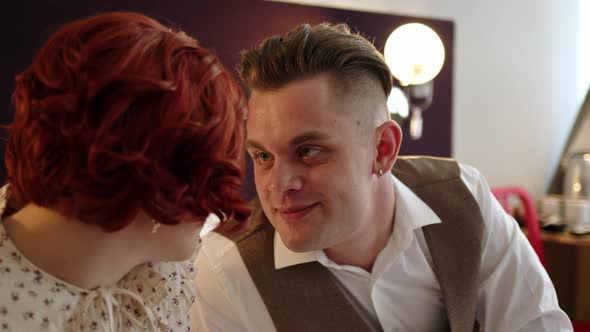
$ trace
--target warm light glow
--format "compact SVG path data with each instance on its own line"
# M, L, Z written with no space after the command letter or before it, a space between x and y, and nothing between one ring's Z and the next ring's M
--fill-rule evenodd
M406 86L411 84L416 85L425 83L433 79L440 71L444 62L445 52L443 44L440 38L435 31L425 25L418 23L411 23L401 26L392 32L385 45L384 53L385 59L393 74L399 81L401 85Z

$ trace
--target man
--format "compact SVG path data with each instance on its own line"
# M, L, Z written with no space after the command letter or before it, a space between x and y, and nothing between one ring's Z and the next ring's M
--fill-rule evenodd
M254 202L255 213L249 231L230 239L215 233L206 238L196 263L199 274L195 281L198 292L194 313L196 331L398 331L471 331L482 328L488 331L572 331L571 324L558 305L554 288L535 254L513 219L506 214L492 196L484 179L475 169L447 160L428 158L398 159L402 130L389 118L385 100L392 86L392 76L381 55L372 44L343 25L322 24L317 26L301 25L284 37L269 37L257 48L244 53L240 75L251 90L248 115L246 148L253 159L259 203Z

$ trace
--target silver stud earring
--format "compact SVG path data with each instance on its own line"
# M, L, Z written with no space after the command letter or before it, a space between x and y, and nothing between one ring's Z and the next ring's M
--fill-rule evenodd
M378 178L381 178L383 174L383 170L381 169L379 169L378 174Z

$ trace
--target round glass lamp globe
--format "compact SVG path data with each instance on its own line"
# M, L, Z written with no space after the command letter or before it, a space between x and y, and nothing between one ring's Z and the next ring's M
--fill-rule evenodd
M401 26L394 30L386 41L384 52L385 60L393 74L399 81L402 86L423 84L433 79L440 71L444 62L445 52L443 44L437 33L426 25L418 23L410 23Z

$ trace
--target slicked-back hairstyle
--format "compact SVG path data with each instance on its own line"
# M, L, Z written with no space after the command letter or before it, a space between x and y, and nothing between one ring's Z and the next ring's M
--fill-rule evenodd
M385 97L389 96L392 86L392 75L381 54L372 43L357 33L352 33L346 24L335 24L323 23L315 26L303 24L290 31L284 38L280 36L273 36L266 39L256 48L242 52L242 62L239 69L241 77L249 88L253 90L273 90L278 89L291 82L311 76L326 73L332 75L341 85L348 88L367 77L377 82L382 89Z
M107 231L116 231L128 225L141 209L157 221L166 224L178 224L187 213L203 219L210 213L223 214L241 222L249 216L249 210L238 194L242 183L245 98L241 89L216 58L194 39L182 32L173 30L144 15L124 11L99 15L66 24L52 35L39 51L30 67L17 76L13 100L16 112L13 121L8 127L5 160L12 192L20 202L54 208L69 217L100 226Z

